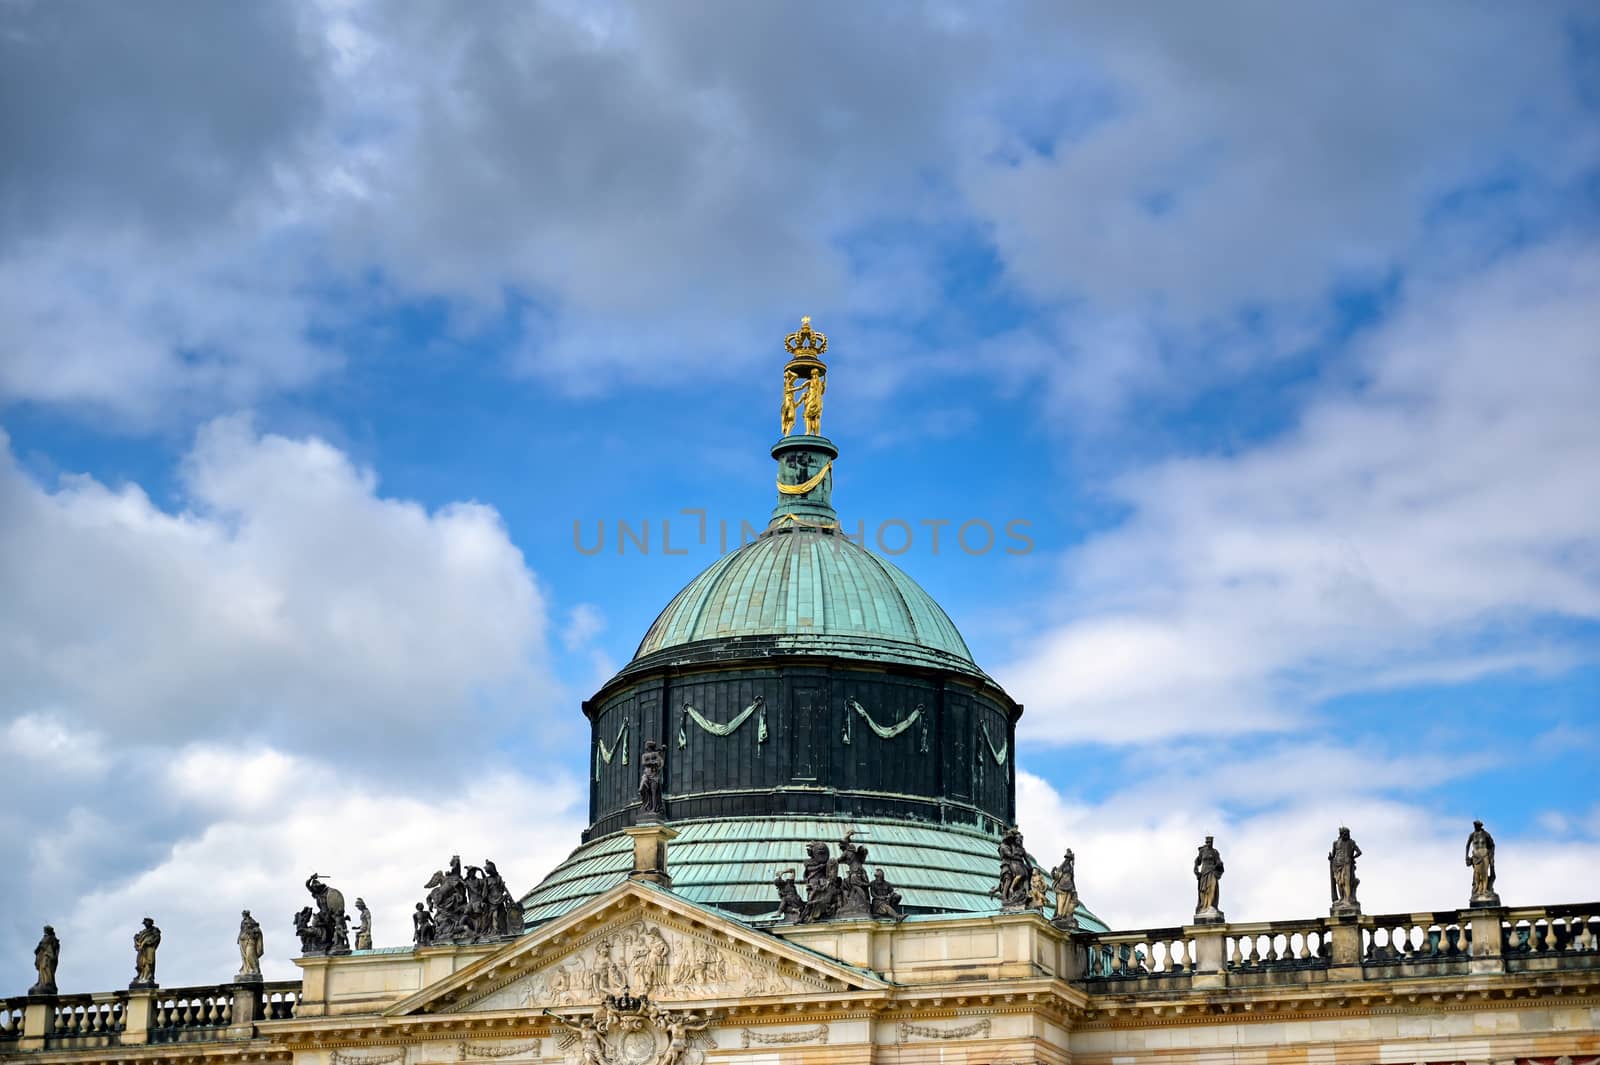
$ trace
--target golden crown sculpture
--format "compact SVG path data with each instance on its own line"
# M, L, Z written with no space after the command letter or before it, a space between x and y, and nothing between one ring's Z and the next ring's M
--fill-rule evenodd
M810 315L802 316L800 330L787 334L784 345L786 350L793 358L817 358L827 351L828 340L826 335L812 329Z

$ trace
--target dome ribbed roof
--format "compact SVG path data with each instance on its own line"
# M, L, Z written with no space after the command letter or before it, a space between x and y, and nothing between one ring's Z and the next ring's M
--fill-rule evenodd
M634 661L674 648L709 640L757 636L785 637L786 650L846 653L856 638L870 642L878 651L914 660L951 657L970 670L978 671L964 640L942 608L904 572L844 536L813 529L800 528L765 535L714 563L679 592L651 625L634 655Z

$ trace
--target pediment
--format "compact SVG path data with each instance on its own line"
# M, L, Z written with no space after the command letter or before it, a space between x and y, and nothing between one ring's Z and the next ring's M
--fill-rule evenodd
M600 1005L608 995L646 996L659 1006L886 989L885 982L650 886L627 881L570 914L541 927L388 1009L388 1015L447 1014L498 1011L583 1010Z

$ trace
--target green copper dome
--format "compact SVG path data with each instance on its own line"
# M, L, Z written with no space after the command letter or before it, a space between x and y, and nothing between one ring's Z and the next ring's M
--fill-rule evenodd
M755 636L781 637L787 650L851 655L851 647L873 650L869 657L895 659L978 671L965 642L943 609L903 571L833 530L778 524L762 537L715 562L675 596L647 631L633 659L637 660L699 641Z

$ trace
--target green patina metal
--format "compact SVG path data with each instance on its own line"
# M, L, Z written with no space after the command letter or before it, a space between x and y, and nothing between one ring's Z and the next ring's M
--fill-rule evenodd
M999 912L989 891L997 882L996 836L955 826L872 819L849 820L798 816L779 819L725 819L673 822L678 835L670 844L669 859L673 894L746 920L776 919L773 880L779 870L802 867L808 841L836 839L849 827L869 849L869 866L881 867L902 894L905 907L956 913ZM582 844L522 900L529 927L556 918L627 878L632 862L631 840L620 832ZM1078 918L1087 930L1105 930L1104 923L1082 906Z
M940 606L903 571L842 535L818 529L798 528L769 534L720 559L679 592L651 625L634 656L635 662L653 654L701 641L760 635L790 636L790 648L802 652L809 641L849 648L851 636L874 642L867 657L924 665L922 650L937 651L942 664L979 672L959 631Z

